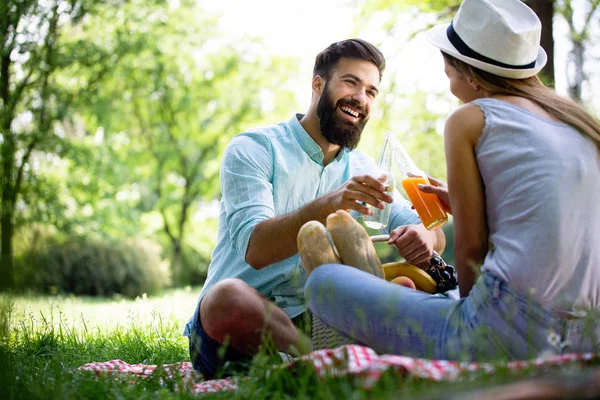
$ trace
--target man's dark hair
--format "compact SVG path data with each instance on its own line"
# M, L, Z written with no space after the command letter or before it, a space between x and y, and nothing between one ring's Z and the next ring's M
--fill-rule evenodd
M355 58L370 62L377 66L381 80L385 67L385 58L379 49L373 45L361 39L354 38L333 43L328 47L317 55L313 71L313 77L318 75L323 77L329 79L333 68L341 58Z

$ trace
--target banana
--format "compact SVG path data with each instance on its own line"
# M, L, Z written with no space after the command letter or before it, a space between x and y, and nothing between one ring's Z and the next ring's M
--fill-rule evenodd
M343 264L355 267L378 277L383 278L384 276L380 260L376 253L375 248L366 230L347 212L343 210L339 210L328 216L326 221L328 230L332 238L339 255L342 260Z
M382 266L386 280L391 281L395 278L401 276L409 277L415 284L417 289L432 294L436 293L436 283L431 276L421 269L413 265L400 262L393 262L391 263L387 263Z
M318 221L313 220L304 224L299 231L297 238L297 242L298 248L303 265L309 275L315 268L321 265L329 263L335 263L340 264L341 260L337 257L327 236L325 227Z

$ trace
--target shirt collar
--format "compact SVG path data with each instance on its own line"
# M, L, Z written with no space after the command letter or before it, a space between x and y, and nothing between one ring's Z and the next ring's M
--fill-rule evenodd
M292 132L300 145L308 156L315 162L322 163L324 156L321 148L305 130L302 126L299 121L304 115L299 113L293 115L288 124ZM343 147L334 160L337 161L341 160L342 158L348 150Z

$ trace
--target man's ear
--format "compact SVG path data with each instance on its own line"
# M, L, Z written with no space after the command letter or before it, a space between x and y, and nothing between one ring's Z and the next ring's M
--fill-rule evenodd
M313 92L319 96L321 96L323 92L325 85L326 79L320 76L321 75L317 75L313 77L312 84L312 88Z

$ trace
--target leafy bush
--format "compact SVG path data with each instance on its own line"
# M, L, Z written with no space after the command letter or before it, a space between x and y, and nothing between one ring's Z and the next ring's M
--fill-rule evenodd
M178 275L174 280L179 286L192 285L192 286L205 284L204 283L207 277L208 267L210 260L210 256L208 257L190 246L183 247L181 264Z
M110 243L86 238L70 237L60 241L49 237L45 237L16 260L17 286L22 289L28 289L38 292L49 293L64 292L78 295L107 296L118 294L128 297L136 297L144 293L152 294L169 285L170 281L167 264L161 262L160 249L156 244L142 239L138 239L115 243Z

